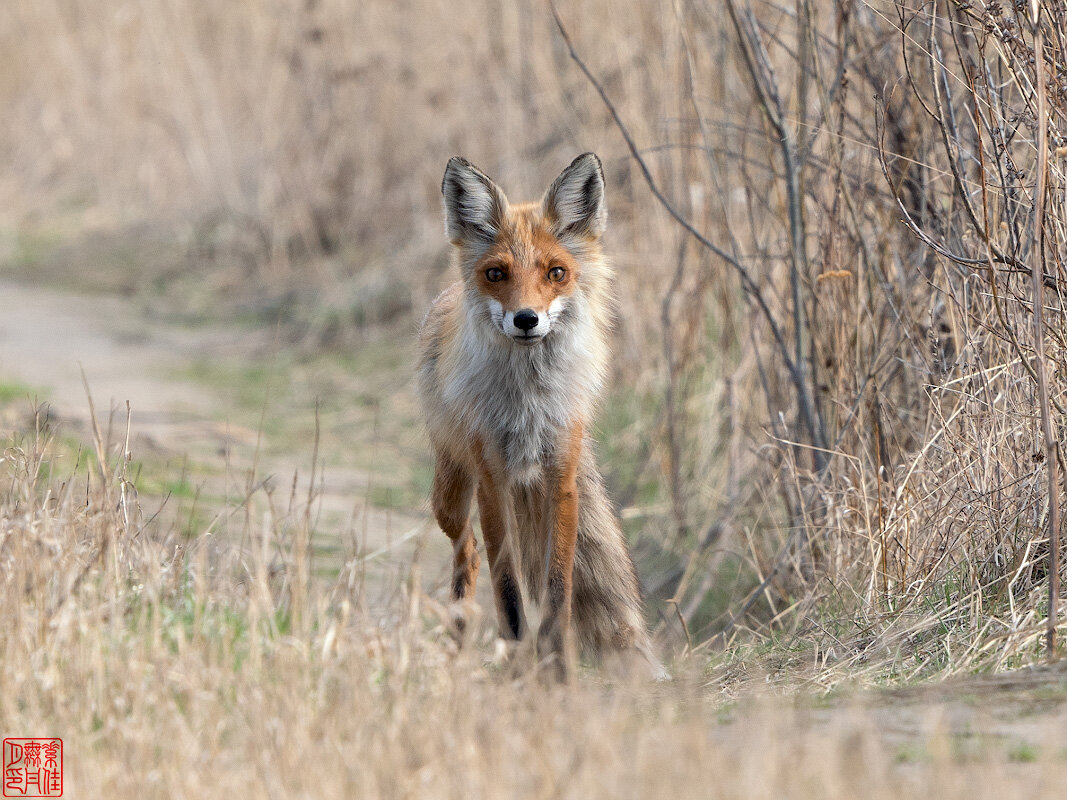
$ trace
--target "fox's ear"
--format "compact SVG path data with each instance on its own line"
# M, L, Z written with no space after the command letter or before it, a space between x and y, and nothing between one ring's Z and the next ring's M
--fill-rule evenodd
M542 210L557 236L572 233L597 239L602 235L606 226L606 208L604 202L604 179L600 159L593 153L589 152L578 157L562 172L545 194L542 203Z
M464 158L452 157L447 164L442 185L445 210L447 235L453 243L477 241L486 244L492 242L499 232L508 207L507 198L490 178Z

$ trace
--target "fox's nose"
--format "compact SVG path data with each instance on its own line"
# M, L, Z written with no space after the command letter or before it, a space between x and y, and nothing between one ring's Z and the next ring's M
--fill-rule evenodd
M519 329L524 331L528 331L537 326L539 321L537 313L531 309L523 309L515 313L513 321L515 326Z

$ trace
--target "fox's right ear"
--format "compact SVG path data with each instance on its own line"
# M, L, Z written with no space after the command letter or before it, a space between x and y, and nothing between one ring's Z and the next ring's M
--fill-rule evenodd
M452 157L447 164L442 184L446 221L446 231L449 238L455 245L465 242L491 243L499 233L508 205L506 197L491 179L464 158Z

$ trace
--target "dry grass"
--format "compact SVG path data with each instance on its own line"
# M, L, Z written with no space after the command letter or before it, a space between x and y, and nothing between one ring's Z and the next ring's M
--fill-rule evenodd
M1049 86L1039 105L1031 27L1009 4L791 3L583 1L560 9L574 47L617 110L663 198L722 252L699 246L652 197L607 108L572 58L541 2L367 3L319 0L207 4L181 0L110 3L40 0L18 4L0 18L0 156L0 257L22 275L132 293L171 313L247 314L258 324L278 321L300 348L354 350L360 388L360 413L339 412L327 438L341 440L350 424L357 468L375 461L383 434L397 475L419 475L417 433L378 414L409 403L396 364L427 301L448 279L437 182L450 154L468 155L518 198L533 198L576 153L594 148L605 162L620 311L615 382L601 425L602 454L645 578L658 637L680 677L671 687L612 685L590 673L575 687L550 690L490 666L491 634L457 655L417 571L389 585L389 602L367 603L359 551L346 554L341 575L315 582L304 555L313 519L255 493L193 542L178 542L161 517L147 526L121 515L122 461L85 482L38 472L48 446L31 440L6 458L4 605L18 617L1 635L10 672L0 690L5 732L43 720L70 734L76 785L173 796L244 786L270 796L647 795L858 794L888 794L900 783L947 795L1050 788L996 747L962 759L954 729L920 715L906 729L903 764L873 701L826 718L786 701L751 701L728 723L721 691L747 699L757 684L824 691L1017 668L1040 660L1048 603L1049 511L1061 503L1040 421L1044 393L1058 422L1067 399L1062 291L1067 230L1063 166L1067 24L1055 3L1042 16ZM1038 389L1030 267L1043 279L1048 386ZM1043 248L1033 246L1036 170L1048 166ZM1064 743L1058 732L1036 754L1059 771ZM1049 146L1041 153L1035 111L1047 107Z
M0 680L0 728L12 734L64 737L68 795L104 794L117 797L485 797L894 797L921 790L945 797L1000 797L1007 786L1036 797L1057 795L1066 770L1061 711L1067 695L1062 670L1012 689L1010 685L964 685L934 703L922 696L840 698L818 706L764 688L753 658L710 669L699 658L678 662L672 684L611 683L590 673L573 686L554 686L489 665L491 635L458 653L431 599L419 592L416 572L390 607L364 608L356 558L333 581L304 582L298 525L254 513L270 507L263 496L248 499L255 531L243 549L233 529L181 545L154 521L143 525L123 490L121 446L101 471L93 467L67 479L41 477L56 456L53 443L29 434L5 448L0 516L3 520L1 601L8 612L0 636L5 669ZM813 672L793 665L788 682Z

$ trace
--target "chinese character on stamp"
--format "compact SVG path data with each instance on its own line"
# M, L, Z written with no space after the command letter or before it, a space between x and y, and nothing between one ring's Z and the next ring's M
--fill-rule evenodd
M3 740L3 797L41 798L60 797L63 792L63 745L61 739L48 737L31 738L8 738Z

